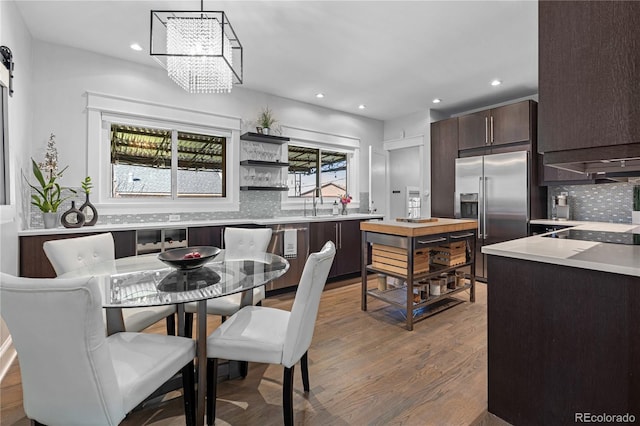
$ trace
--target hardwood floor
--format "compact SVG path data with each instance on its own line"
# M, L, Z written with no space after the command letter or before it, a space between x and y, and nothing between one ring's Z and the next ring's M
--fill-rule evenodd
M294 416L296 424L305 425L485 425L504 424L487 413L487 330L486 285L478 283L475 304L469 303L467 292L457 295L466 302L415 324L414 331L406 331L400 312L378 300L369 299L369 312L360 311L360 281L354 280L327 286L322 298L313 340L309 353L310 392L306 397L302 391L300 368L296 366L294 378ZM216 425L281 425L282 366L250 363L247 379L223 382L219 385L218 392ZM23 410L19 367L14 364L0 386L0 425L29 425ZM181 395L176 391L177 397L130 414L122 425L184 425ZM290 310L293 299L293 293L267 298L263 305ZM218 318L209 317L210 331L219 324ZM164 322L148 331L164 333Z

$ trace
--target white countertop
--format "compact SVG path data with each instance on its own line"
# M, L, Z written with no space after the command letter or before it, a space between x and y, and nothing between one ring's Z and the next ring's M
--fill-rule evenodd
M601 271L640 277L640 246L627 245L542 237L547 234L533 236L482 247L482 252L487 254L553 264ZM640 226L633 224L618 224L598 222L581 222L574 229L613 232L627 232L639 228L633 232L640 233Z
M286 216L270 218L253 219L249 218L227 219L217 219L201 221L187 221L165 222L148 223L104 224L87 227L73 228L65 228L61 226L56 228L46 229L41 228L22 230L18 232L18 236L28 236L60 234L70 234L96 232L125 231L143 229L168 229L211 226L221 226L247 224L267 226L281 224L314 222L333 221L381 219L383 215L354 213L346 215L297 216Z

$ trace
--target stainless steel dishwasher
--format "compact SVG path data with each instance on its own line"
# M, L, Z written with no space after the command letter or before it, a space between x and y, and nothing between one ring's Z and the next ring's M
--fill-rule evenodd
M309 254L309 223L296 223L294 224L284 224L271 226L272 232L272 237L268 249L269 252L285 257L290 262L290 268L284 275L265 286L267 291L280 289L298 285L307 258Z

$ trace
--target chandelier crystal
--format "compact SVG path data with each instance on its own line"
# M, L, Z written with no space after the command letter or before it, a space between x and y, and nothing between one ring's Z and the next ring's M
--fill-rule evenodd
M242 47L224 12L202 11L151 11L151 33L150 54L166 68L170 78L185 90L191 93L229 93L234 84L242 83ZM164 31L162 35L157 34Z
M217 93L230 92L233 84L233 77L231 69L233 62L231 47L229 40L223 32L219 21L214 18L170 18L167 22L167 52L171 55L167 59L168 76L184 89L192 93Z

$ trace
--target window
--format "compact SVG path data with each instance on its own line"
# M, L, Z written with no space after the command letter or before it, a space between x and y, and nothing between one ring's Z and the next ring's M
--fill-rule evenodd
M111 196L115 198L209 198L226 196L225 168L226 160L226 137L183 131L176 129L164 129L147 126L139 126L111 123L110 132L110 149L112 185Z
M324 198L338 197L348 192L348 153L293 145L289 144L288 151L289 174L288 178L289 198L313 197L313 191L322 188L319 195L316 191L316 196L320 195Z

